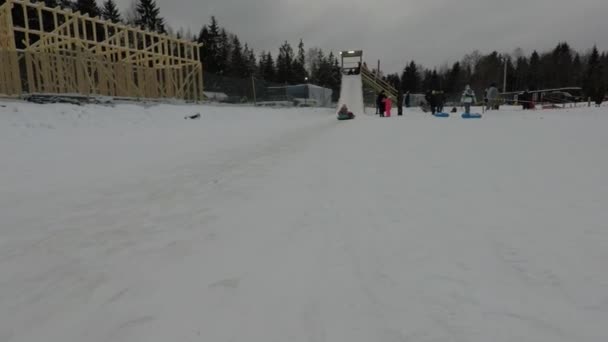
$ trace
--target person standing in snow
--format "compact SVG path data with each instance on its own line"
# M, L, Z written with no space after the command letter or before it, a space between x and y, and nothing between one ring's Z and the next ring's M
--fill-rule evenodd
M397 98L397 108L398 116L402 116L403 114L403 106L404 96L403 91L401 87L399 87Z
M528 89L527 89L521 94L520 98L520 102L522 102L523 111L524 110L532 109L531 103L532 97L532 96Z
M386 95L383 101L385 106L385 112L384 116L386 117L390 117L391 116L392 102L391 98L387 96Z
M442 113L444 108L445 100L445 94L443 91L439 90L434 92L435 93L434 98L436 108L435 108L437 113Z
M461 100L462 103L465 108L465 112L466 114L470 114L470 110L472 105L477 102L475 93L472 88L468 85L467 85L462 95Z
M604 86L600 86L598 90L597 88L593 101L594 100L596 107L601 107L602 104L604 100L606 93L605 88Z
M386 97L384 91L382 91L378 94L376 102L377 106L377 113L375 114L379 114L382 118L384 115L385 107L384 100Z
M407 91L406 95L405 96L405 107L408 108L410 107L410 100L411 96L410 95L410 91Z
M489 109L498 110L499 108L498 97L499 93L495 83L492 83L490 87L487 90L486 97L487 95L487 105L486 110L491 110Z
M433 115L437 112L437 99L436 92L433 90L428 90L425 95L425 99L427 102Z

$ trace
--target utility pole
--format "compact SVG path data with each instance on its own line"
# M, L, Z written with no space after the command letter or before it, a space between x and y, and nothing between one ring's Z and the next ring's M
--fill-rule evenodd
M503 89L503 93L506 93L507 91L506 87L507 85L507 59L506 57L502 57L504 58L504 72Z
M254 106L257 106L257 99L256 92L255 79L253 75L251 77L252 84L252 88L253 96Z

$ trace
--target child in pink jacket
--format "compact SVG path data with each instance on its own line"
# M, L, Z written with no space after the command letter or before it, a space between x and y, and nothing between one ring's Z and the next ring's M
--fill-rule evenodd
M391 115L392 102L391 98L387 96L383 101L385 105L385 117L390 117Z

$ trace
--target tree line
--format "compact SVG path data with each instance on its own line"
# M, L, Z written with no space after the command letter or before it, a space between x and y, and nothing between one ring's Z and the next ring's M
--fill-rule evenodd
M87 14L91 17L98 17L116 23L123 23L136 26L146 30L162 33L166 33L166 28L164 20L160 15L160 10L154 0L134 0L130 7L123 16L120 12L115 1L116 0L105 0L99 5L96 0L44 0L32 2L43 2L45 6L53 8L58 6L64 9L69 9L80 12L82 14ZM24 17L20 7L15 7L12 12L14 25L23 26ZM35 14L37 12L31 11L29 27L39 27L38 19ZM54 22L52 16L48 18L43 18L43 22L50 23ZM0 0L0 6L7 1ZM44 25L46 31L51 25Z
M212 16L209 24L204 24L197 35L180 29L176 32L166 24L154 0L134 0L125 13L121 14L114 0L104 0L100 5L94 0L44 0L45 5L51 7L60 6L118 23L133 25L148 30L173 35L177 37L202 43L200 58L206 72L237 78L247 78L254 76L268 82L282 84L298 84L307 82L338 90L340 85L340 67L338 58L331 52L327 53L319 48L305 49L304 42L300 40L295 50L287 41L283 42L275 56L269 51L262 51L257 55L252 47L241 41L237 35L220 26L216 18ZM585 53L575 51L564 41L550 51L540 52L535 51L526 56L520 48L509 54L502 54L495 51L485 55L477 51L467 54L458 62L430 70L413 60L405 66L401 74L390 74L383 77L397 88L414 93L430 90L442 90L447 93L457 94L468 84L477 89L483 89L494 83L502 88L505 65L507 72L507 87L502 91L516 91L555 88L575 86L583 88L585 95L593 97L605 92L608 85L608 52L600 53L596 47ZM16 25L22 25L23 15L21 11L13 11L13 19ZM37 21L36 15L31 15L30 20ZM30 27L37 24L30 22Z
M309 82L318 85L334 89L338 89L340 85L340 76L341 72L339 60L332 52L327 53L318 48L311 48L307 50L301 38L295 50L287 40L281 44L275 56L269 51L261 51L258 56L247 43L243 44L237 35L220 26L216 18L212 16L209 24L202 27L199 34L191 38L202 44L200 57L201 55L203 67L206 72L237 78L247 78L253 76L272 83L283 84L300 84Z
M439 68L429 69L413 61L406 65L401 74L389 74L385 78L395 86L414 93L430 90L442 90L450 94L458 94L467 84L476 89L484 89L494 82L499 88L503 88L505 65L507 74L506 87L503 91L510 92L526 90L550 89L568 87L581 87L585 95L593 97L606 93L608 82L608 52L600 53L595 45L589 52L581 53L573 50L567 43L563 42L558 44L553 50L540 53L534 50L529 56L525 55L521 49L517 49L511 54L501 54L495 51L483 56L478 50L466 55L461 60L449 66L445 65Z
M257 55L252 47L242 42L237 35L220 26L216 18L212 16L209 24L203 25L198 34L194 35L182 28L176 31L166 24L155 1L151 0L134 0L124 14L120 12L115 0L105 0L100 4L95 0L43 0L46 6L68 9L116 23L123 23L154 32L165 33L179 38L202 43L200 56L205 72L236 78L248 78L252 76L262 79L270 83L285 84L299 84L308 82L318 85L338 90L340 85L340 69L338 57L331 52L327 53L319 48L305 49L304 43L301 39L295 50L286 40L279 48L278 53L274 54L269 51L262 51ZM13 11L13 20L15 25L24 27L23 11L16 7ZM38 27L38 18L32 10L29 27ZM21 37L17 37L18 48L24 48ZM43 18L43 23L52 23L54 18ZM43 29L48 32L53 27L49 25ZM1 6L6 0L0 0Z

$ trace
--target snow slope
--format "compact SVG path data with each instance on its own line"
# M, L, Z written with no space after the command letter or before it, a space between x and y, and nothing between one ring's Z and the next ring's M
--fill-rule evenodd
M516 110L486 113L484 120L439 119L408 110L403 117L381 119L363 115L350 122L336 122L333 110L192 106L46 106L0 102L0 125L0 342L194 341L465 341L469 342L504 341L606 341L608 314L608 211L606 108L522 113ZM183 115L201 112L200 121L183 120Z
M340 97L338 103L338 110L344 104L346 104L350 111L356 115L365 113L364 112L362 82L361 75L344 75L342 76Z

